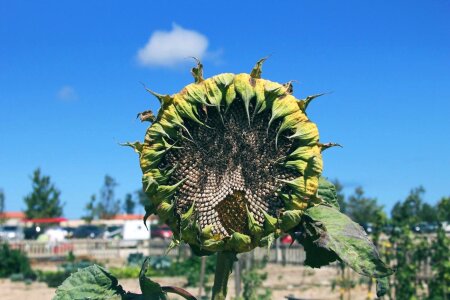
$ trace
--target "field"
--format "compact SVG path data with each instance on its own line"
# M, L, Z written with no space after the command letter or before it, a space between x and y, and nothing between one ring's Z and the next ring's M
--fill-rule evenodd
M333 292L331 286L331 282L337 275L337 269L331 267L320 269L313 269L301 266L283 266L275 264L269 264L265 267L264 271L268 273L268 278L264 282L263 287L271 289L272 295L272 299L285 299L286 296L292 295L298 298L315 300L324 299L339 299L339 291L337 287ZM2 290L2 300L30 299L35 300L47 300L52 299L55 289L47 287L46 283L35 282L28 285L22 282L13 282L3 279L0 282L0 290ZM168 285L183 286L186 282L185 278L179 277L161 277L154 279L163 285ZM139 292L139 287L137 279L121 279L119 281L126 291ZM358 285L356 288L351 290L351 299L356 300L366 299L367 295L367 290L365 286ZM230 278L229 293L228 299L234 298L234 278ZM48 270L54 268L49 265L38 265L35 267ZM195 295L198 293L198 288L187 288L188 291ZM359 279L358 274L352 274L355 280Z

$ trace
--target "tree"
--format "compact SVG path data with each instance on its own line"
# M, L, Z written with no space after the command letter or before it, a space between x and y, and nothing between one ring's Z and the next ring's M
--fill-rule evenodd
M344 213L346 213L347 204L345 200L345 196L343 192L343 186L336 178L333 182L334 185L336 190L337 198L338 203L340 207L340 210Z
M427 203L423 203L419 213L419 217L420 221L425 222L430 222L428 223L435 222L436 222L438 218L437 213L437 207L435 207Z
M437 216L439 221L444 222L450 222L450 197L444 197L438 202L437 207Z
M407 197L403 202L397 202L394 206L391 212L392 220L394 224L401 225L410 225L418 223L420 220L420 215L422 207L423 200L422 199L425 192L424 188L420 186L411 190L409 195Z
M63 204L60 200L60 191L52 184L49 176L42 175L39 168L33 172L31 179L32 181L32 192L27 196L24 199L26 205L25 216L30 219L37 218L45 218L60 217L63 213Z
M349 196L346 207L346 213L356 222L360 224L371 223L377 224L380 223L380 219L386 219L382 216L384 216L383 206L377 205L377 198L370 198L365 196L362 187L357 187L353 195Z
M97 208L95 203L96 199L96 195L94 193L91 197L90 201L87 203L84 210L85 210L87 214L81 218L88 222L86 223L91 223L93 219L95 219L98 215Z
M436 222L440 217L444 217L443 214L445 215L445 202L441 203L441 208L439 208L439 204L435 207L427 203L424 203L423 196L426 190L422 187L418 187L411 190L409 195L407 197L403 202L397 202L394 206L391 212L392 220L394 224L399 225L411 225L416 224L422 222ZM445 201L444 197L441 201Z
M395 292L395 297L392 299L403 299L414 300L418 299L416 296L416 292L418 288L416 279L419 272L418 262L414 259L416 255L415 255L418 248L415 240L415 236L411 231L408 226L400 226L398 231L393 231L389 239L393 247L392 258L396 265L396 271L393 280L393 285Z
M2 189L0 189L0 223L1 225L4 221L3 214L4 214L5 206L5 198L4 193Z
M109 219L117 215L120 211L120 200L115 198L115 187L118 185L114 178L108 175L105 175L104 182L103 186L100 191L100 197L99 202L97 206L98 217L102 219Z
M431 258L431 262L434 273L434 275L429 284L429 295L428 299L431 300L450 299L450 262L448 258L448 250L450 246L450 238L446 236L446 234L442 227L440 227L437 232L436 240L432 243L431 247L432 253Z
M128 214L133 214L134 212L135 207L136 203L133 201L132 196L130 193L127 193L125 197L124 204L123 208L125 213Z

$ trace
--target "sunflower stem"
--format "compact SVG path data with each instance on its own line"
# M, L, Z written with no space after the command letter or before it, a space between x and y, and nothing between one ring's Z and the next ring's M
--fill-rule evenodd
M227 293L228 280L233 268L233 263L237 260L235 252L230 252L225 251L221 252L218 252L217 256L214 283L212 291L212 300L225 300Z

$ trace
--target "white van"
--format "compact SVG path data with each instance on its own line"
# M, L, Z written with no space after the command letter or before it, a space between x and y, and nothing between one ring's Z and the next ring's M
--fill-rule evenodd
M150 232L145 226L142 220L128 220L124 223L122 235L124 241L125 240L146 240L150 239Z

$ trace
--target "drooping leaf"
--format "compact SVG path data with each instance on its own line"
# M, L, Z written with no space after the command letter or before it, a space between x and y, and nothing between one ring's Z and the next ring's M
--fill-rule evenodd
M296 237L298 242L303 245L306 254L306 258L304 262L305 265L315 268L319 268L337 260L338 258L335 252L334 252L327 247L327 243L329 242L329 238L324 228L322 223L313 221L309 216L304 215L302 219L301 225L298 227L299 231Z
M106 270L97 265L93 265L86 268L81 269L74 273L62 283L62 285L57 288L56 295L52 300L63 300L84 299L99 300L104 299L119 300L126 293L118 283L117 279L106 271Z
M314 229L319 229L318 233L312 233L311 237L314 241L314 245L327 251L333 253L350 267L360 274L371 277L379 278L391 275L394 271L381 261L379 254L375 246L369 239L363 228L348 217L335 209L324 205L319 205L308 209L303 213L311 219L305 219L305 223L303 227L307 227L313 224Z
M302 210L288 210L281 215L281 221L280 228L284 231L286 232L291 229L298 225L301 219L303 212Z

